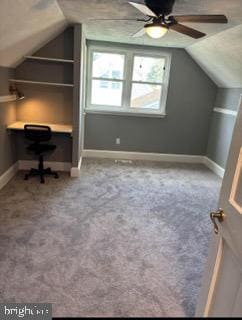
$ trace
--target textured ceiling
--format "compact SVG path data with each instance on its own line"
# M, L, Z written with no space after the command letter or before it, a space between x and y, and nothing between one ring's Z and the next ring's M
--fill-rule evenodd
M173 14L224 14L228 17L229 23L224 25L214 24L186 24L208 34L207 37L197 40L188 37L169 30L167 35L160 39L154 40L146 36L135 38L131 36L143 26L143 22L129 21L97 21L98 18L139 18L144 16L139 11L130 5L127 0L0 0L0 66L14 66L21 61L24 55L33 52L44 44L64 28L68 24L77 22L85 24L86 35L87 39L103 40L127 43L185 48L207 73L219 86L232 87L242 87L241 73L242 55L241 27L242 21L242 0L176 0L173 10Z
M133 38L132 35L142 27L145 23L134 21L95 21L95 19L104 18L140 18L145 16L127 2L128 0L69 0L57 0L64 14L69 21L77 22L86 24L86 34L87 38L91 39L112 41L130 43L135 43L159 46L165 46L185 48L199 41L170 30L166 36L158 40L154 40L146 36L139 38ZM206 33L208 37L227 29L242 23L242 0L176 0L173 10L173 14L208 14L217 13L226 14L229 20L228 24L187 24L200 30ZM156 0L159 1L166 1L164 0Z
M14 66L20 62L25 54L27 54L37 49L66 26L67 24L66 20L60 8L55 0L0 0L0 66Z
M233 28L223 32L204 40L197 43L187 48L188 52L194 59L212 79L219 87L242 88L242 24Z

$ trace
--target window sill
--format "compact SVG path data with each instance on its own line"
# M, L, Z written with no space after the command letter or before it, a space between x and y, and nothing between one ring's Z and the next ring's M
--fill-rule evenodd
M167 114L161 113L144 112L138 111L134 112L130 111L124 111L106 110L87 109L87 108L84 110L84 114L96 114L107 115L124 116L143 117L159 118L163 118L167 116Z

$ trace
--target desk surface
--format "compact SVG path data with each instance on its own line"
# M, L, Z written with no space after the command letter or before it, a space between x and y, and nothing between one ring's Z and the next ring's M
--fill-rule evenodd
M58 124L40 123L26 122L22 122L18 121L8 126L7 129L16 130L24 130L24 125L27 124L44 125L48 126L51 128L52 132L61 133L67 133L71 134L72 132L72 126L70 125Z

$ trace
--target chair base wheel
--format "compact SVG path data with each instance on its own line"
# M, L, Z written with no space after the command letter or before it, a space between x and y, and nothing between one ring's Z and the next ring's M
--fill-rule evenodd
M30 176L31 177L38 176L40 177L40 183L43 184L45 183L45 179L43 178L47 175L50 175L57 179L59 178L59 176L57 172L51 170L51 168L43 169L45 168L36 169L32 168L29 172L30 173L25 174L24 179L24 180L28 180Z

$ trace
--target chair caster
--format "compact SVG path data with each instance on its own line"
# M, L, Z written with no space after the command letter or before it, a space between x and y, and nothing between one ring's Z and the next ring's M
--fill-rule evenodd
M57 179L59 178L59 175L56 173L55 172L54 178Z

